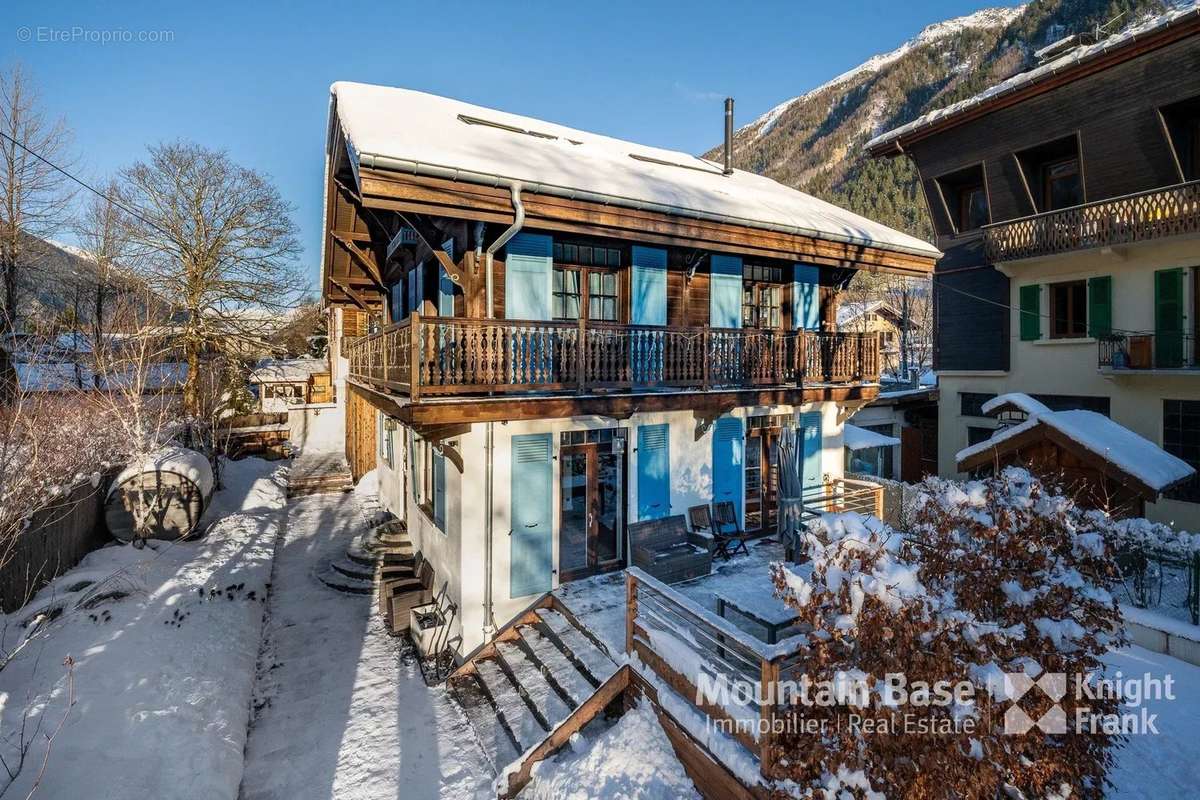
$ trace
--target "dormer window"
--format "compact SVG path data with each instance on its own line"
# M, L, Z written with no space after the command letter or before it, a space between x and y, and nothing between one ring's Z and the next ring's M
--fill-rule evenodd
M937 178L938 186L945 204L947 215L956 233L962 234L982 227L990 222L990 212L984 178L982 165L977 165Z
M1043 164L1041 169L1043 201L1044 210L1053 210L1071 207L1083 203L1082 184L1078 156L1071 157Z
M1200 96L1165 107L1161 109L1164 122L1182 179L1186 181L1200 180Z
M1085 192L1079 152L1078 137L1071 135L1015 154L1021 169L1035 213L1051 211L1076 206L1085 202Z

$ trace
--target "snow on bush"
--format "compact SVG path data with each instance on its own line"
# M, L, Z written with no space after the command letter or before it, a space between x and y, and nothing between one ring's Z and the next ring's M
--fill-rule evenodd
M806 535L812 575L778 564L774 568L775 587L813 629L799 666L809 684L841 686L840 702L828 706L802 700L783 709L790 726L775 741L775 781L787 793L824 798L910 797L914 798L1101 797L1116 737L1089 731L1050 736L1037 728L1022 735L1006 735L1004 722L1015 685L1003 675L1021 672L1035 680L1044 672L1082 675L1101 670L1101 654L1124 641L1118 607L1109 590L1117 576L1106 528L1068 498L1052 494L1024 470L1008 469L996 477L966 484L930 478L921 484L913 512L913 530L903 535L875 519L851 514L826 514ZM1071 722L1079 704L1103 714L1117 711L1116 698L1080 701L1069 691L1059 702ZM1054 703L1038 689L1020 698L1019 707L1039 721Z

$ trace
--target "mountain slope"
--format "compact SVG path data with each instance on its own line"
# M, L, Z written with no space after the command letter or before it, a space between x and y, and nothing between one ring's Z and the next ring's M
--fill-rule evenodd
M932 233L913 169L907 159L867 160L861 148L869 138L931 111L970 96L1035 64L1034 51L1071 32L1087 31L1121 16L1110 32L1167 9L1162 0L1037 0L1012 8L991 8L928 26L920 34L889 53L880 54L820 86L780 104L734 133L734 167L760 173L906 232L931 240ZM719 145L704 156L720 160Z

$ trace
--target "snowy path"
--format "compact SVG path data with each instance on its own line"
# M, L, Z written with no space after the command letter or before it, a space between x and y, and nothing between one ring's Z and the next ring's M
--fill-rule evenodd
M255 692L257 711L249 733L242 800L303 800L325 798L412 800L490 796L491 776L465 717L441 688L427 689L416 665L400 659L397 640L385 632L369 597L337 593L318 583L312 574L323 560L343 553L352 536L365 525L360 498L353 494L326 494L293 499L289 506L286 535L277 552L259 677Z
M216 493L204 519L214 521L203 539L179 543L153 542L143 550L113 544L89 554L80 565L51 583L29 604L0 622L7 639L23 631L20 625L40 610L61 614L0 673L0 753L12 764L23 711L31 710L29 730L39 723L47 734L65 718L67 687L63 658L73 657L75 704L54 741L45 775L35 798L235 798L241 776L255 660L259 644L273 549L284 515L284 484L273 475L279 465L252 458L225 464L222 489ZM5 797L25 797L33 784L44 753L44 739L36 737L24 767Z

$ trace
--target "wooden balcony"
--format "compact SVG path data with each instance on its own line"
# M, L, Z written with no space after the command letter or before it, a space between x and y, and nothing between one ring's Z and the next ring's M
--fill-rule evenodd
M415 313L407 320L346 344L351 380L380 391L407 396L414 402L423 397L519 395L584 395L672 390L734 390L822 384L876 383L879 375L879 351L876 334L641 326L584 321L568 322L421 317Z
M987 260L994 263L1041 257L1087 249L1120 246L1174 236L1200 233L1200 180L1081 205L990 225L984 227L984 243Z

